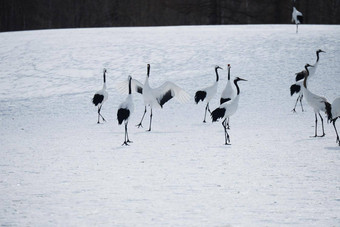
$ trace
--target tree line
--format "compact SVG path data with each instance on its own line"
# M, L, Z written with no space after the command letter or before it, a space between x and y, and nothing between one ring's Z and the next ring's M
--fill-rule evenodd
M207 25L230 24L286 24L291 23L291 16L293 4L293 0L0 0L0 31L8 31L42 29L67 28L102 27L125 26L157 26L180 25ZM295 4L298 10L302 12L305 18L304 22L308 24L340 24L340 0L296 0Z

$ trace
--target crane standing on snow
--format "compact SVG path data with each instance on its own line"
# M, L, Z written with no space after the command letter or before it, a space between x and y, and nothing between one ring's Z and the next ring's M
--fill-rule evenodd
M291 93L291 97L294 93L298 93L299 94L294 107L292 111L295 112L296 112L295 108L299 100L302 109L302 113L304 111L302 103L303 95L301 88L301 85L298 83L294 83L296 84L291 85L290 89ZM319 61L319 53L324 52L325 54L325 51L318 49L316 52L317 59L312 68L309 69L309 78L315 74ZM295 77L296 82L302 81L305 77L308 71L304 70L296 74L296 79Z
M222 125L224 129L225 135L225 145L230 145L230 138L225 124L223 124L223 122L237 111L240 94L240 90L238 85L238 81L247 81L236 76L236 78L234 79L234 83L237 89L237 94L235 98L228 102L226 102L222 104L211 113L212 121L214 122L221 118L225 120L222 122Z
M205 109L205 113L203 122L205 123L206 121L206 116L207 110L211 113L210 109L209 108L209 103L210 101L217 92L218 81L219 81L218 69L222 69L221 67L217 66L215 66L216 79L215 83L211 86L198 91L195 94L195 101L197 105L199 101L205 101L207 104Z
M160 107L162 108L164 104L174 97L181 103L187 102L189 98L189 96L184 90L173 83L168 81L164 83L164 84L157 88L151 88L149 84L150 66L150 64L147 64L147 74L144 85L143 86L140 90L142 89L142 93L144 101L145 109L144 113L140 122L137 126L138 127L142 127L142 122L147 111L147 106L150 106L150 122L148 131L151 131L152 115L152 108L155 107ZM138 82L138 84L142 84L140 83Z
M104 81L103 88L95 93L94 97L93 97L92 101L95 106L98 106L98 120L97 122L99 125L100 121L100 116L104 122L105 121L106 121L103 116L102 116L100 112L103 104L108 98L108 94L106 90L106 69L104 69L103 74L103 79Z
M298 33L298 25L302 23L303 23L303 14L296 9L294 4L293 6L292 19L292 23L293 21L296 25L296 33ZM295 0L293 0L293 3L295 3Z
M129 83L129 93L125 101L119 105L119 107L117 113L117 119L120 126L123 122L124 120L125 124L125 139L123 144L121 145L129 145L127 144L133 142L129 140L127 129L128 122L130 117L134 110L134 106L131 95L132 94L131 87L131 80L132 80L131 76L128 77Z
M315 115L315 133L314 137L317 137L317 114L318 114L321 120L322 126L322 135L318 137L322 137L325 136L324 128L323 119L320 113L320 111L326 112L326 103L328 103L326 99L326 98L319 96L309 91L307 87L307 80L309 76L309 72L308 67L314 67L306 63L305 68L307 73L304 79L303 84L303 95L304 95L306 99L308 104L313 108Z
M228 65L228 80L226 86L223 91L220 100L220 104L222 104L231 100L235 97L235 91L232 86L232 84L230 80L230 69L231 67L229 63ZM228 118L223 122L225 126L229 129L230 128L229 123L229 118Z

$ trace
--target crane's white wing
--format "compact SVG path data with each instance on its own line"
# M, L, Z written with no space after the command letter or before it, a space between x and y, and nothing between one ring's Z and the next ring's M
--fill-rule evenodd
M138 81L139 80L133 79L132 78L131 83L132 93L134 93L134 92L142 94L143 92L143 84ZM116 89L121 93L123 94L127 94L129 90L129 81L127 80L125 80L115 85Z
M157 100L161 107L168 101L173 98L174 98L180 102L181 103L185 103L189 101L190 97L191 96L187 93L181 88L175 84L171 82L168 81L164 83L164 84L157 88L153 89L153 94L154 96Z

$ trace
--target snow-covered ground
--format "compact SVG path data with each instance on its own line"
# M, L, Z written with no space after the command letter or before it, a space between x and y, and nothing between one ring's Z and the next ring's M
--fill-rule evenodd
M340 95L340 26L321 26L303 25L299 27L299 34L295 34L295 25L263 25L211 26L76 29L0 33L0 225L5 226L256 226L340 226L340 148L335 142L335 135L332 125L325 122L326 137L322 138L310 138L314 133L314 112L304 103L307 111L294 114L292 110L296 97L290 97L289 88L294 81L295 73L302 70L306 63L315 64L315 51L320 48L328 53L320 54L320 63L315 76L309 83L310 90L325 97L331 102ZM138 93L134 95L135 111L129 123L129 136L133 142L130 147L121 146L124 140L124 127L117 124L116 115L117 107L127 96L117 92L114 86L130 76L144 83L147 62L151 64L150 85L156 87L169 80L182 87L192 96L192 100L184 105L172 100L162 108L153 111L153 132L146 132L149 121L148 112L144 121L144 128L136 128L144 109L142 98ZM220 122L202 124L205 104L194 105L193 97L196 90L212 84L215 79L214 66L218 65L226 69L221 71L218 95L210 102L211 109L217 107L220 94L227 80L227 64L231 64L231 75L249 80L240 84L241 94L238 112L231 119L231 146L225 146L223 129ZM102 108L102 114L108 121L97 125L97 111L91 102L94 92L102 87L102 68L107 68L107 82L109 98Z

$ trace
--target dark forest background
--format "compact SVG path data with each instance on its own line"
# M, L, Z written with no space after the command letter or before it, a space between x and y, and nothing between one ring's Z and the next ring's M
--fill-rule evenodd
M292 0L0 0L0 31L7 31L41 29L64 28L100 27L123 26L155 26L178 25L206 25L229 24L286 24L291 23L291 17L293 2ZM297 9L302 12L305 18L304 23L313 24L340 24L340 0L297 0L295 4Z

